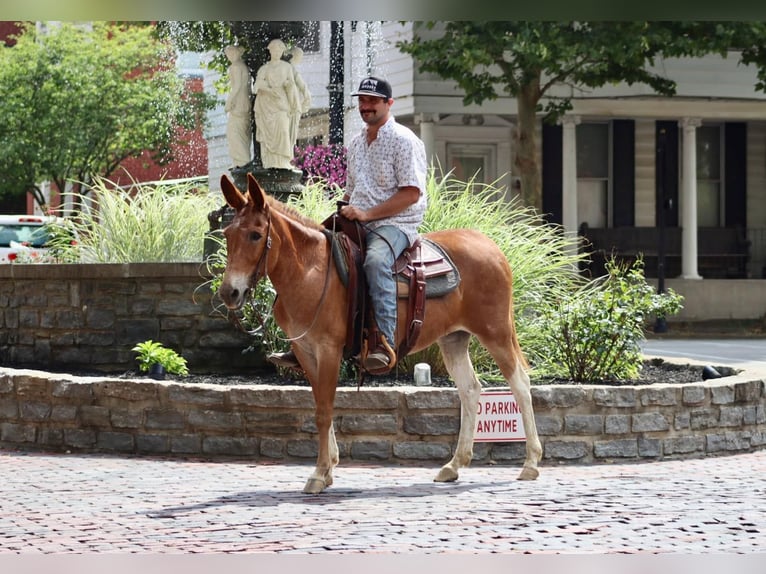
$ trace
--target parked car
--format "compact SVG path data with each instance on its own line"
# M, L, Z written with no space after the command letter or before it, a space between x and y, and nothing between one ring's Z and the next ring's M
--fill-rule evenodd
M46 245L50 238L48 224L59 220L59 218L52 216L20 215L0 215L0 264L6 264L16 261L33 262L37 260L43 260L48 250Z

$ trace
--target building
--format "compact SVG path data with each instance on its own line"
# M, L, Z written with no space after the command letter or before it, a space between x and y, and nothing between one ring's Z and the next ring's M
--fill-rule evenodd
M574 97L572 110L554 127L539 122L538 150L543 182L543 211L551 222L563 224L569 234L584 233L595 240L618 242L614 235L626 234L636 242L636 233L656 244L664 212L667 276L764 278L766 270L766 94L755 91L756 68L738 65L737 53L725 58L672 59L656 63L678 86L674 98L657 97L647 86L612 85ZM346 140L362 126L350 94L363 76L373 72L387 77L394 89L396 119L419 133L434 164L464 179L478 173L478 181L499 182L512 194L515 186L513 134L517 107L515 99L503 96L479 106L464 106L461 93L453 83L418 71L412 59L394 47L397 40L411 38L413 23L385 22L345 22L342 28L344 43L344 107ZM300 137L305 141L328 141L330 22L320 22L318 51L305 53L299 68L312 93L312 110L303 120ZM219 111L209 135L211 188L225 170L224 114ZM731 263L709 246L739 237L746 254L734 253ZM644 245L648 277L657 274L657 263ZM713 239L708 240L694 233L698 228ZM639 232L623 232L624 228L640 228Z

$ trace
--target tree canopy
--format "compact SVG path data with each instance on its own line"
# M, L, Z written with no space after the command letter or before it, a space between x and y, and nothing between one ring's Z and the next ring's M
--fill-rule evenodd
M87 26L63 23L40 29L32 25L25 26L13 47L0 48L0 117L0 172L4 176L0 194L22 194L31 191L41 206L44 200L37 183L50 180L62 191L69 182L77 193L87 192L87 186L96 177L108 177L126 158L137 157L148 149L153 160L162 165L174 159L172 150L178 128L192 129L204 125L205 113L215 102L205 94L188 92L174 65L175 53L172 44L158 40L150 26L95 22Z
M521 180L523 199L527 205L541 207L541 177L535 154L535 128L538 113L544 113L547 121L553 121L572 107L571 96L562 96L562 87L583 88L597 88L610 83L645 84L661 95L675 95L676 83L650 68L661 58L718 54L725 56L731 51L738 51L741 64L754 64L759 68L756 89L764 90L766 86L766 22L637 22L451 21L419 23L415 25L412 39L397 44L400 50L413 56L419 69L455 81L464 94L463 102L480 104L504 94L516 98L518 105L518 128L516 132L516 168Z

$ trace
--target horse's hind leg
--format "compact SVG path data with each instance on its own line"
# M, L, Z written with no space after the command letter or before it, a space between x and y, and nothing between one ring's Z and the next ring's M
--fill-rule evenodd
M441 338L438 342L444 361L446 369L456 384L461 404L461 417L459 435L454 455L450 461L442 467L434 480L438 482L455 481L458 477L459 468L470 465L473 454L473 442L476 423L477 409L481 391L481 385L475 374L468 351L470 333L460 331L450 334Z

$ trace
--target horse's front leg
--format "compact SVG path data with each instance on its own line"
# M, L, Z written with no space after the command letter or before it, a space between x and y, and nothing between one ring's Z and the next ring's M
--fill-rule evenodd
M316 362L315 368L306 370L307 378L311 384L315 403L315 418L318 434L318 450L316 468L305 484L303 492L309 494L318 494L331 485L333 481L332 471L339 461L339 453L333 423L334 402L341 357L341 351L330 354L338 358L319 358Z

